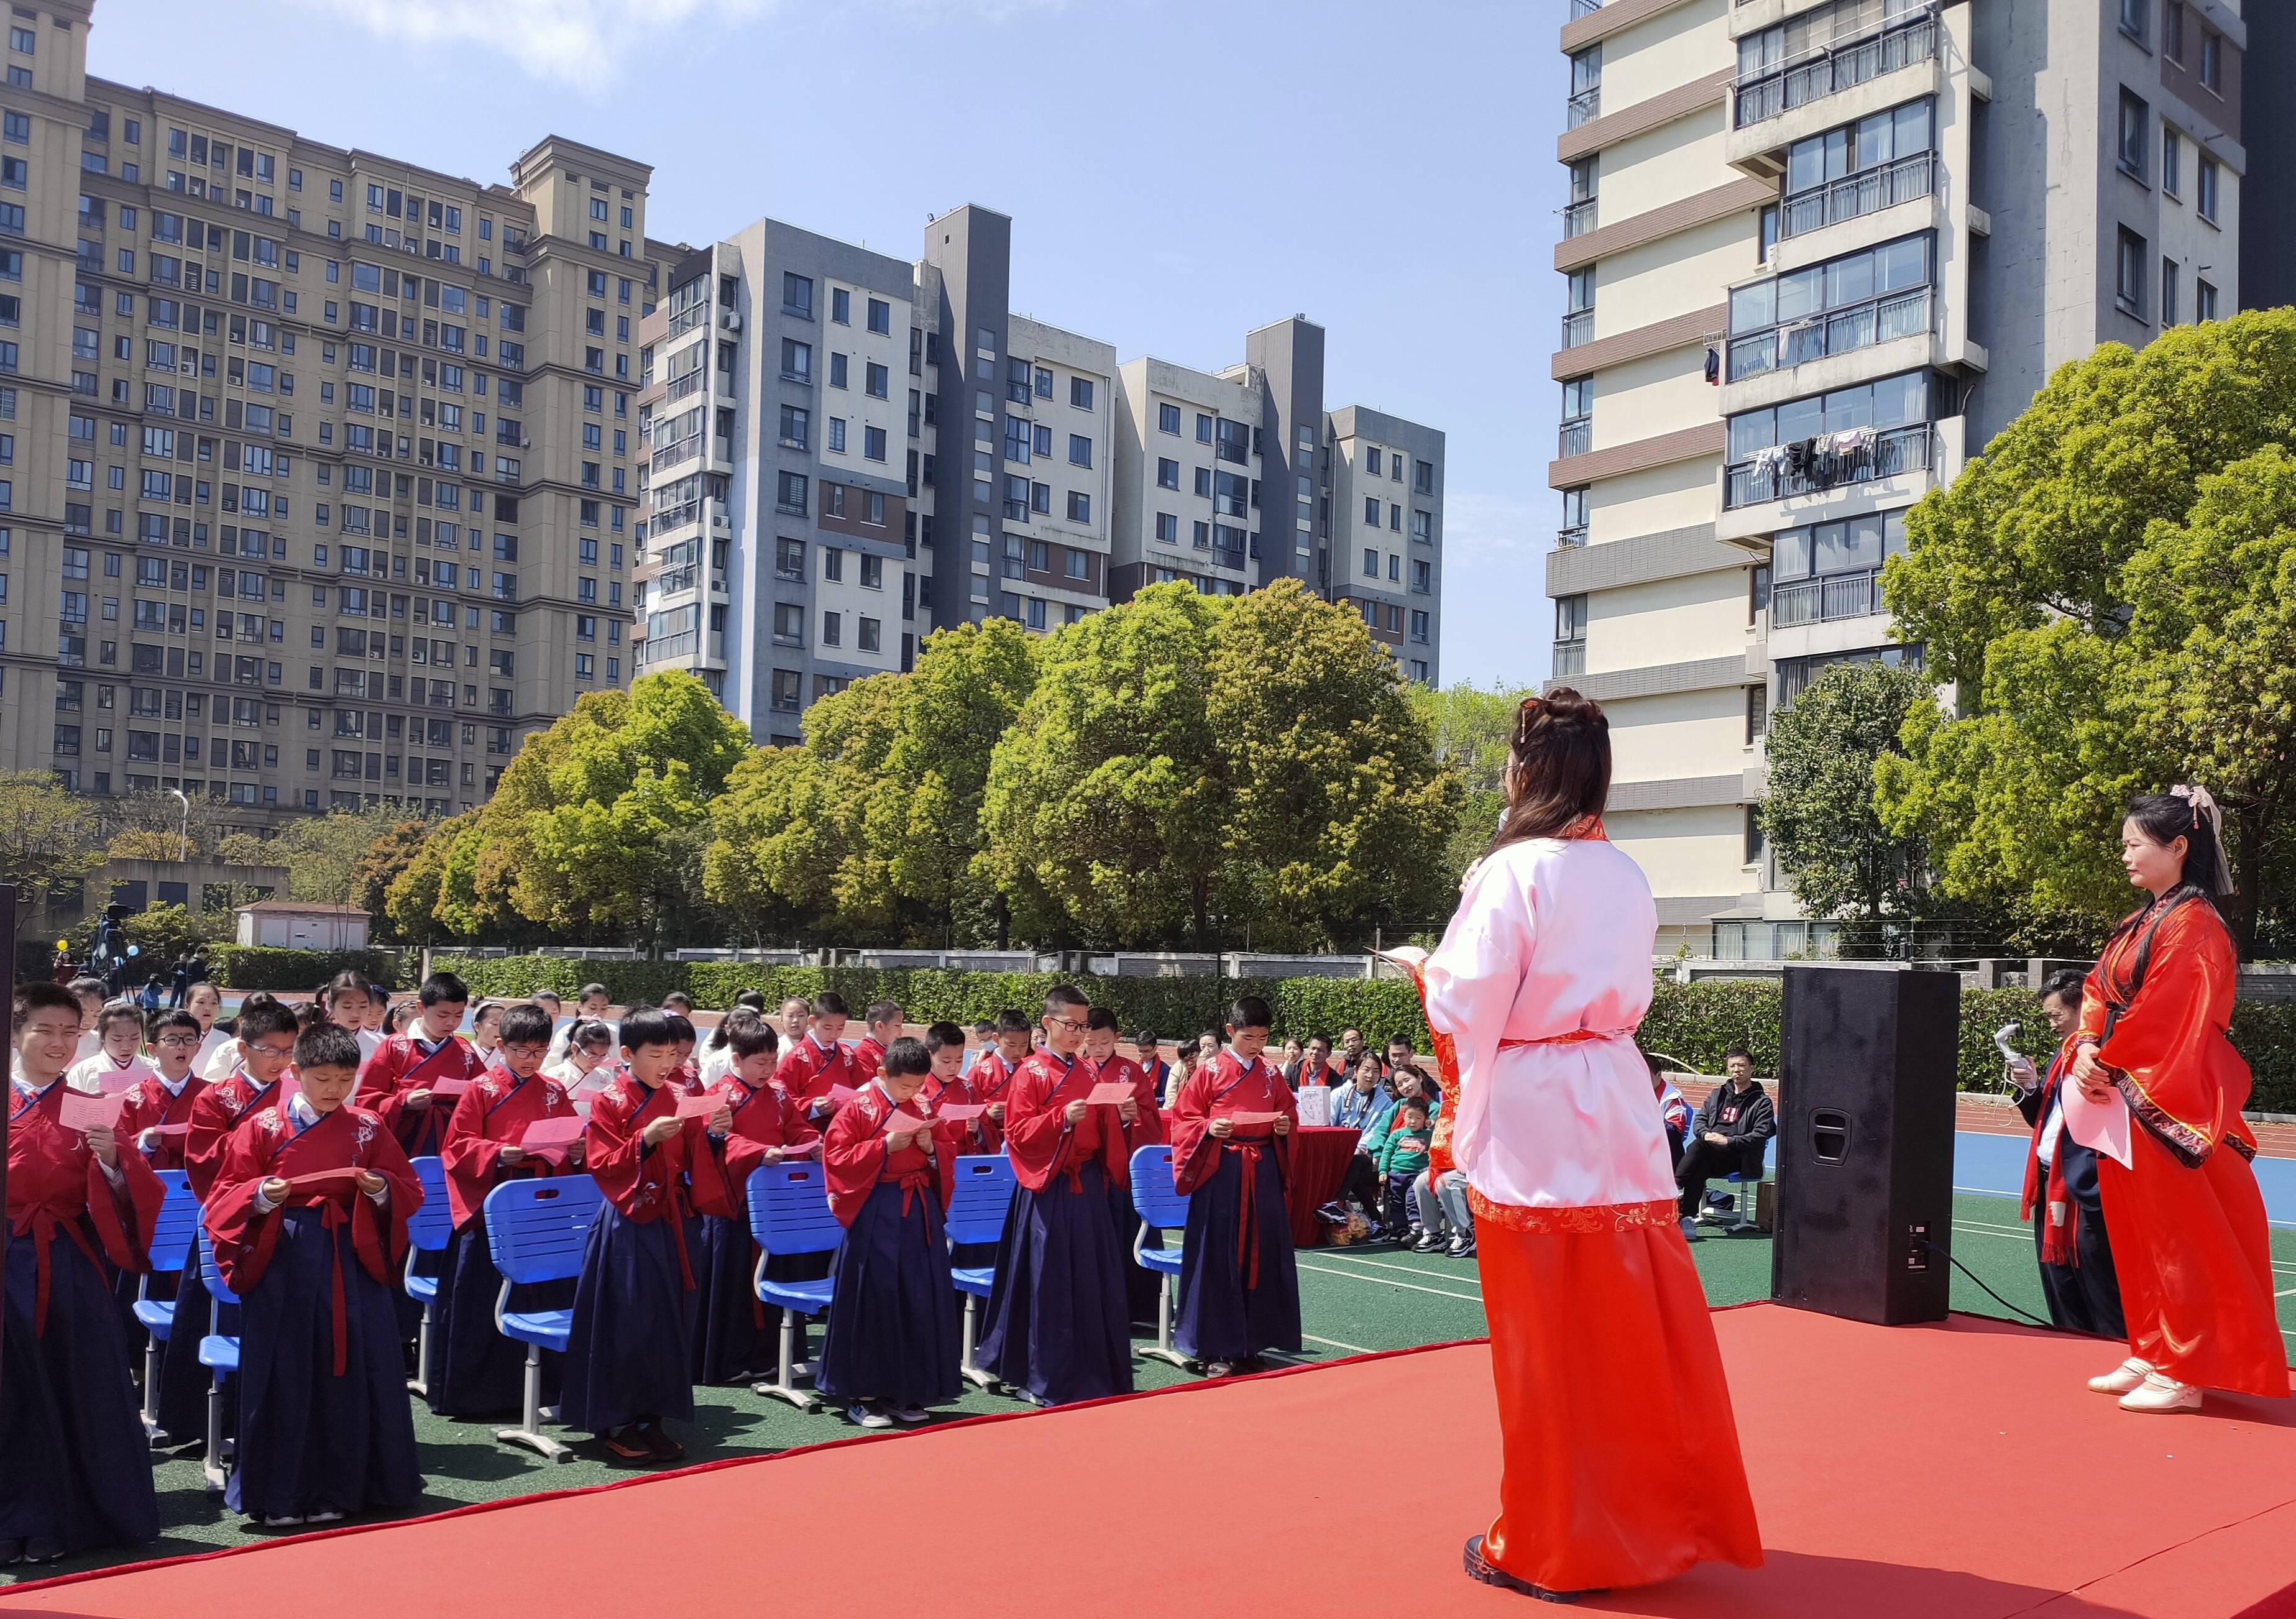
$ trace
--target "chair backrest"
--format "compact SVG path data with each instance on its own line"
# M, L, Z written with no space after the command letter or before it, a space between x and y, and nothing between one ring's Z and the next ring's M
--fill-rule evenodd
M1003 1154L960 1156L954 1161L955 1185L945 1223L948 1241L963 1244L983 1244L999 1242L1015 1184L1011 1160Z
M841 1243L844 1229L828 1206L824 1169L811 1160L758 1166L750 1175L747 1189L749 1219L752 1236L768 1256L832 1251Z
M1190 1199L1176 1191L1171 1150L1168 1145L1152 1145L1136 1149L1128 1163L1133 1206L1145 1225L1168 1228L1185 1227Z
M422 1251L444 1250L453 1235L453 1222L442 1161L438 1156L425 1156L410 1160L423 1192L423 1204L408 1217L408 1235L411 1247Z
M199 1231L197 1240L200 1267L202 1280L214 1303L224 1305L236 1305L241 1302L239 1296L225 1284L217 1267L210 1235L203 1228Z
M504 1182L489 1192L481 1208L492 1262L507 1282L526 1283L560 1280L578 1276L590 1227L603 1207L603 1198L591 1175L577 1174Z
M200 1229L201 1211L198 1198L189 1190L186 1173L180 1170L154 1171L164 1193L149 1252L150 1268L155 1275L181 1271L190 1255L192 1245Z

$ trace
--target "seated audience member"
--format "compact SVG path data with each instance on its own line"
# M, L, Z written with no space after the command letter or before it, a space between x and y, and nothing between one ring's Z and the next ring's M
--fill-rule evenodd
M1356 1066L1366 1049L1364 1036L1359 1029L1350 1027L1342 1030L1340 1046L1328 1066L1335 1075L1343 1076L1353 1073Z
M1755 1173L1761 1169L1767 1141L1776 1132L1772 1101L1754 1079L1751 1053L1743 1047L1732 1047L1726 1055L1727 1082L1713 1090L1697 1114L1677 1173L1679 1214L1685 1225L1698 1215L1702 1198L1713 1206L1727 1200L1726 1194L1706 1194L1707 1180L1733 1173Z
M1281 1048L1280 1060L1275 1061L1275 1065L1288 1086L1296 1092L1301 1082L1301 1068L1304 1054L1301 1043L1297 1036L1287 1036Z
M1358 1203L1375 1234L1385 1228L1385 1205L1383 1191L1373 1157L1373 1148L1395 1104L1394 1100L1382 1084L1378 1057L1367 1051L1353 1073L1351 1082L1332 1091L1331 1124L1358 1131L1358 1141L1343 1173L1340 1195L1342 1201L1352 1198Z
M1412 1042L1408 1036L1399 1034L1392 1037L1386 1043L1384 1066L1385 1073L1390 1076L1401 1068L1416 1066L1416 1054L1414 1051Z
M1168 1069L1164 1088L1159 1098L1160 1106L1168 1107L1174 1103L1199 1064L1199 1050L1193 1043L1183 1039L1176 1044L1174 1059Z
M1421 1251L1431 1251L1437 1246L1434 1235L1439 1223L1447 1226L1452 1234L1447 1251L1454 1258L1472 1257L1475 1252L1474 1221L1467 1201L1467 1181L1464 1172L1455 1169L1446 1171L1439 1181L1433 1177L1431 1170L1423 1171L1412 1184L1423 1236L1415 1247Z
M1374 1154L1373 1162L1382 1182L1387 1227L1391 1233L1401 1231L1410 1221L1411 1185L1427 1169L1433 1132L1425 1102L1415 1097L1399 1102ZM1425 1252L1439 1245L1432 1228L1424 1230L1414 1247Z

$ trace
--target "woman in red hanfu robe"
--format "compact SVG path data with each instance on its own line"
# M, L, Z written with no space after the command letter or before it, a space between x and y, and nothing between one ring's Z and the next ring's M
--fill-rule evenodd
M985 1332L976 1349L976 1363L1037 1404L1054 1405L1132 1392L1131 1351L1123 1267L1108 1203L1110 1184L1125 1173L1123 1138L1112 1108L1088 1106L1094 1071L1080 1053L1089 1002L1074 987L1058 984L1046 994L1043 1020L1047 1044L1022 1059L1011 1083L1004 1135L1017 1184L1000 1242Z
M454 1232L444 1255L432 1313L433 1362L426 1397L432 1411L455 1418L518 1410L522 1398L526 1345L504 1336L494 1321L503 1280L491 1258L482 1213L485 1196L504 1181L549 1175L558 1167L549 1156L529 1154L520 1145L529 1126L540 1120L574 1117L577 1108L566 1092L540 1073L552 1033L549 1014L539 1006L523 1003L505 1010L497 1062L452 1102L440 1154ZM537 1284L513 1290L511 1307L521 1311L565 1308L571 1303L572 1283L569 1281ZM561 1356L543 1353L543 1404L554 1404ZM581 1149L578 1141L568 1155L578 1171Z
M1507 811L1488 853L1468 873L1460 906L1435 954L1419 959L1418 977L1446 1093L1429 1172L1439 1178L1453 1156L1469 1181L1496 1386L1504 1462L1498 1517L1465 1548L1470 1575L1521 1593L1547 1595L1657 1582L1709 1558L1756 1566L1762 1554L1708 1306L1677 1217L1671 1161L1634 1033L1651 1002L1655 905L1642 871L1603 838L1600 822L1611 772L1607 724L1597 704L1562 688L1521 705L1509 753Z
M574 1301L560 1403L563 1424L599 1435L612 1453L626 1460L669 1460L684 1454L684 1445L665 1434L664 1420L693 1419L692 1342L698 1303L694 1266L699 1214L731 1215L733 1208L708 1125L730 1124L722 1104L714 1116L679 1116L680 1090L668 1083L679 1059L669 1016L649 1010L630 1014L619 1026L627 1069L593 1100L585 1133L586 1162L606 1201L589 1230Z
M761 1165L816 1155L820 1137L797 1104L772 1081L780 1041L771 1026L759 1019L743 1019L728 1036L732 1068L710 1088L729 1109L731 1127L719 1149L729 1212L706 1214L700 1221L697 1317L693 1343L694 1380L707 1386L771 1375L776 1369L783 1311L757 1298L755 1277L758 1251L748 1221L747 1188L751 1173ZM767 1275L775 1280L816 1280L827 1274L828 1254L776 1255L767 1261ZM807 1320L791 1312L792 1366L808 1360Z
M2251 1070L2226 1036L2236 985L2236 956L2212 896L2230 890L2216 805L2204 788L2178 786L2172 793L2136 797L2123 825L2123 863L2132 882L2154 896L2114 932L2086 984L2071 1080L2092 1102L2126 1108L2138 1127L2128 1131L2131 1165L2098 1153L2099 1186L2132 1354L2119 1370L2090 1381L2096 1392L2120 1394L2123 1409L2156 1414L2199 1410L2204 1387L2280 1398L2290 1392L2284 1345L2277 1327L2266 1214L2251 1167L2257 1142L2241 1111L2250 1094Z
M833 1260L834 1291L827 1313L818 1386L825 1395L848 1405L849 1419L865 1428L924 1422L929 1406L955 1402L961 1395L962 1330L943 1221L955 1183L954 1124L937 1124L915 1110L931 1061L922 1041L897 1035L886 1048L877 1073L836 1113L824 1139L823 1158L832 1210L847 1230Z
M160 1532L150 1459L108 1265L133 1272L144 1270L162 1189L137 1152L120 1149L114 1130L66 1128L61 1116L82 1016L78 1001L61 985L26 983L14 994L12 1077L4 1096L8 1122L5 1216L9 1226L0 1337L0 1563L52 1561L70 1552L150 1541Z
M396 1286L407 1248L407 1218L422 1204L422 1189L393 1135L374 1113L346 1103L355 1087L363 1053L355 1031L322 1020L304 1031L294 1046L299 1087L284 1103L266 1108L233 1133L202 1216L221 1277L241 1298L238 1441L226 1504L270 1527L324 1522L371 1509L397 1512L414 1505L422 1491L398 1326Z
M1292 1176L1289 1133L1297 1124L1296 1099L1279 1071L1261 1057L1272 1016L1263 999L1241 997L1229 1015L1229 1045L1193 1072L1175 1100L1172 1129L1176 1190L1190 1198L1174 1337L1179 1350L1217 1377L1255 1366L1265 1350L1297 1353L1300 1347L1300 1321L1296 1265L1285 1195ZM1236 1114L1273 1114L1274 1120L1237 1124Z

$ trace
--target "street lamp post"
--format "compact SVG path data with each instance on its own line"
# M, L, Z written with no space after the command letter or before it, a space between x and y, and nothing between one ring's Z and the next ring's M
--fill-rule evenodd
M179 846L178 861L180 864L187 860L188 821L192 807L190 802L184 793L178 789L168 789L170 796L175 797L183 806L182 823L179 834Z

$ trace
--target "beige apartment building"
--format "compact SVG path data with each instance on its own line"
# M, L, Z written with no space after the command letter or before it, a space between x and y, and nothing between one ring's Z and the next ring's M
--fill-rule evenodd
M1568 292L1552 376L1562 397L1560 442L1549 472L1562 511L1546 579L1555 610L1554 674L1605 703L1617 756L1609 831L1648 871L1659 898L1661 948L1756 960L1824 947L1832 925L1800 916L1756 828L1768 717L1832 663L1921 658L1892 637L1877 585L1882 562L1904 545L1904 512L2019 413L2054 369L2108 340L2140 345L2163 327L2238 308L2243 19L2233 0L1573 0L1561 34L1571 96L1558 152L1570 187L1553 263Z
M12 7L0 105L0 769L53 770L69 787L101 797L176 789L230 805L235 824L258 830L291 813L382 803L446 814L481 802L524 734L565 712L582 691L626 684L636 532L636 326L657 296L660 249L645 237L647 166L552 136L520 157L506 185L443 175L375 153L332 147L256 118L88 76L91 5L58 1Z

